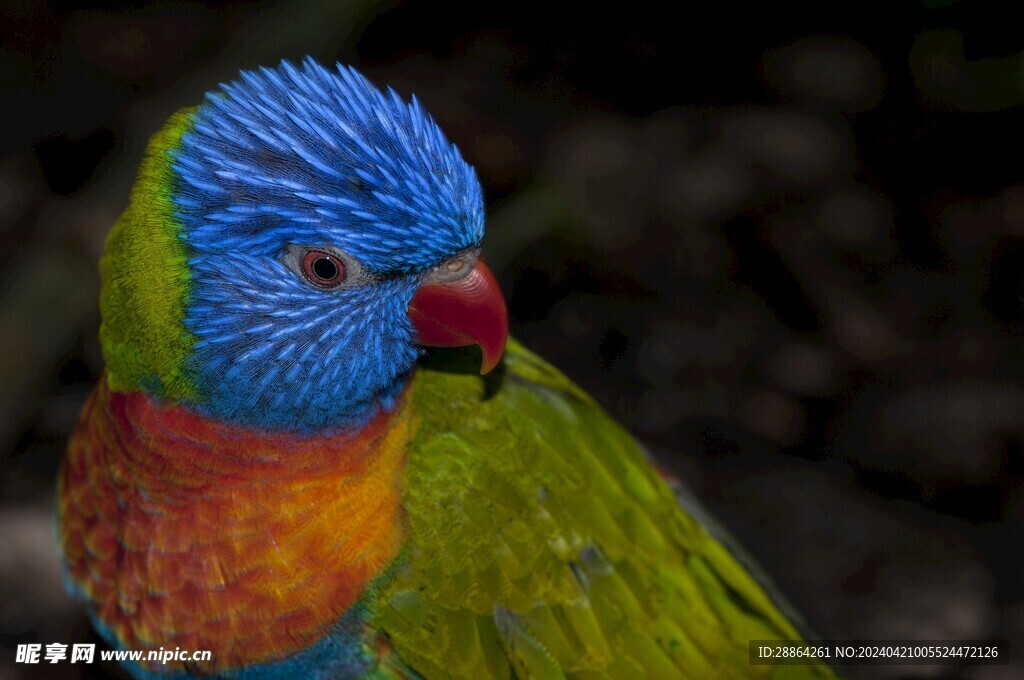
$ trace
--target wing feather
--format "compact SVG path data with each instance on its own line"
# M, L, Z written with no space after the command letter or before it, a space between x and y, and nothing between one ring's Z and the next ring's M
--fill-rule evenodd
M409 514L410 540L404 564L377 594L374 623L387 633L397 653L426 677L556 677L767 678L781 669L747 664L749 639L799 639L798 632L726 548L677 502L675 493L654 469L637 443L583 392L556 369L512 341L501 369L484 379L474 373L471 354L451 351L436 355L418 372L411 394L417 421L402 500ZM833 678L826 667L785 667L786 677Z

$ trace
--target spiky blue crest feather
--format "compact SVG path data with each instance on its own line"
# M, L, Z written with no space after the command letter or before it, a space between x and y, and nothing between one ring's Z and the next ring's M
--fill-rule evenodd
M239 79L206 96L172 161L177 180L171 197L190 256L191 292L184 323L197 339L188 367L206 399L196 405L222 418L265 427L307 429L323 427L365 418L377 403L387 405L414 364L417 352L406 309L422 273L457 253L479 245L483 235L483 196L476 174L415 99L407 105L390 87L384 94L351 68L326 69L307 57L300 69L286 61L277 68L242 73ZM333 246L350 255L367 274L367 282L329 292L309 285L284 264L282 257L289 246Z
M406 105L390 87L386 95L352 69L340 65L332 72L308 58L300 70L285 60L279 68L240 73L242 80L220 86L196 112L194 126L183 138L175 167L183 183L175 199L189 245L198 251L275 253L284 242L343 242L348 251L374 272L411 272L437 264L456 250L478 245L483 235L483 196L475 173L415 99Z

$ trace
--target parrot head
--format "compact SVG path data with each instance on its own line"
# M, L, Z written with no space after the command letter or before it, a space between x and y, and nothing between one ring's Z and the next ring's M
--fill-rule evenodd
M188 405L221 420L268 428L311 430L350 423L391 404L407 381L423 345L480 345L484 373L498 363L507 335L507 312L493 275L479 259L484 227L483 192L474 172L414 97L408 105L392 90L383 93L355 71L340 65L331 71L308 58L299 68L286 61L276 68L242 73L239 80L221 86L152 145L128 210L110 238L105 258L102 338L109 374L123 383Z

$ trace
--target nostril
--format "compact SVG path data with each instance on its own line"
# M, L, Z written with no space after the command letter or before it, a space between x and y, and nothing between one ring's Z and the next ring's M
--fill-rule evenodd
M479 258L479 249L465 251L451 256L436 265L424 274L424 280L433 283L453 282L461 279L472 271Z

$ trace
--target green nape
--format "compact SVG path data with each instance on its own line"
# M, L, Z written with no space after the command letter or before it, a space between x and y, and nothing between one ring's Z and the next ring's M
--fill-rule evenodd
M159 132L151 138L127 207L110 232L100 266L102 284L100 302L102 319L100 335L110 389L121 391L143 389L158 396L177 399L195 397L195 387L183 370L183 364L194 343L194 338L184 327L185 309L189 294L190 278L185 249L171 199L173 172L171 165L182 136L193 123L192 109L185 109L173 115Z
M403 503L408 513L410 537L404 564L369 597L374 624L385 632L399 657L427 678L720 678L834 678L827 666L758 666L747 663L749 640L801 640L796 628L726 548L680 506L673 491L656 472L637 443L586 394L550 365L511 340L500 368L482 379L477 373L480 361L470 352L435 351L418 369L410 392L417 428L410 449Z

